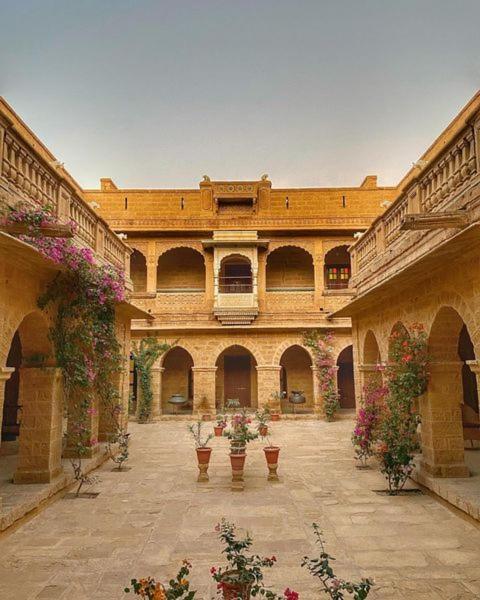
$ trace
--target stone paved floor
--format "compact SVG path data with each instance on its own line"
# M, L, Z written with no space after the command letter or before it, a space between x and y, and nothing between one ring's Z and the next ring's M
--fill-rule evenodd
M220 547L212 528L222 515L253 531L258 552L277 556L278 563L269 573L268 581L280 591L288 585L300 592L301 600L319 599L314 583L299 565L303 555L316 553L309 525L316 520L323 528L330 552L337 557L336 567L341 576L373 576L377 583L372 599L480 599L480 532L478 525L459 516L428 495L392 497L377 495L373 490L384 487L383 480L376 472L355 470L349 440L352 422L344 420L330 424L314 421L274 422L272 441L281 445L281 484L267 483L263 453L259 442L252 443L247 460L245 492L231 492L226 440L214 439L210 483L197 485L193 450L184 423L168 422L133 426L131 470L123 473L112 472L110 463L99 470L102 481L97 485L98 499L59 500L12 533L0 536L0 596L1 600L40 599L102 600L128 598L121 591L131 577L151 575L162 578L174 572L180 560L187 556L194 564L192 578L205 600L213 594L208 571L211 565L221 563Z

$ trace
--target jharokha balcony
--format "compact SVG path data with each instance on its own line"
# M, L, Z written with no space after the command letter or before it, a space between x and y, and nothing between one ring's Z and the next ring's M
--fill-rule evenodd
M438 263L438 257L442 256L442 263L448 268L449 256L464 251L478 238L480 221L480 126L479 99L474 99L413 166L399 185L400 195L358 240L350 249L352 268L351 288L357 295L356 304L363 295L375 288L379 288L392 278L411 277L427 273L429 266Z

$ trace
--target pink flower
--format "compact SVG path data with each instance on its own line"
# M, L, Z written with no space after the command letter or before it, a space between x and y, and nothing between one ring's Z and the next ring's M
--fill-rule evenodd
M299 598L299 594L289 588L286 588L284 592L284 596L286 600L298 600Z

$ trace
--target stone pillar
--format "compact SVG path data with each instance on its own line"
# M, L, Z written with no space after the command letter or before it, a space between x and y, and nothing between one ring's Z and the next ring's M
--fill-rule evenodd
M5 136L7 129L11 126L11 122L7 118L0 115L0 178L3 170L4 146L4 142Z
M215 396L216 396L216 377L217 366L192 366L194 394L193 407L193 414L197 414L200 416L204 414L210 415L215 414L216 410Z
M0 367L0 423L2 422L3 418L4 397L5 393L5 384L10 378L15 369L14 367ZM0 446L1 444L1 436L0 438Z
M213 255L211 252L207 252L204 254L205 266L205 294L206 306L207 310L213 310L214 290L214 270Z
M477 382L477 391L480 390L480 361L476 360L467 360L466 363L469 367L471 371L475 374ZM480 412L480 403L478 397L477 398L477 406Z
M266 310L266 271L267 255L264 253L258 253L258 301L259 311L262 312Z
M149 242L148 245L146 260L147 274L147 293L152 293L156 294L157 288L157 268L158 258L156 253L156 249L155 242Z
M360 377L360 389L359 391L362 396L363 394L363 390L365 386L372 382L377 383L380 387L382 384L382 373L379 369L378 365L374 364L358 364L358 369Z
M21 367L20 374L19 403L22 407L22 415L19 439L19 451L17 467L14 477L14 483L43 483L50 482L62 472L61 462L62 444L63 394L63 381L61 369L54 367Z
M430 380L427 393L420 400L420 408L422 427L422 456L419 468L434 477L469 477L469 471L464 461L464 446L461 411L462 395L461 362L429 363Z
M280 391L280 376L281 366L275 365L256 365L257 373L258 406L258 408L262 409L269 405L275 410L281 411L281 406L276 407L272 406L272 394Z
M152 410L151 415L153 419L158 418L162 413L162 375L166 368L159 366L158 362L151 368L152 382L152 392L153 396L152 401Z
M314 285L315 289L314 296L314 305L316 309L324 308L324 298L323 293L325 288L324 273L325 268L324 261L324 253L320 254L315 254L314 261Z
M62 455L67 458L75 458L79 455L74 443L76 436L76 423L80 420L90 432L90 436L92 440L98 440L99 434L99 403L98 398L94 398L93 405L86 415L81 414L85 409L83 405L83 399L88 392L81 390L77 390L71 397L67 399L68 405L67 436L67 445ZM86 449L81 458L90 458L99 452L99 445L97 443Z

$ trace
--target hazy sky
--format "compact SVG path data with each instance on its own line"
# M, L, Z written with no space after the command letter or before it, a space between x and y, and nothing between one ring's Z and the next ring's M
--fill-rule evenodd
M480 87L480 0L155 0L0 0L0 92L84 187L98 187L99 177L111 177L121 187L196 187L204 173L215 179L255 179L268 172L275 187L358 185L366 174L378 174L381 185L395 184L439 132Z

